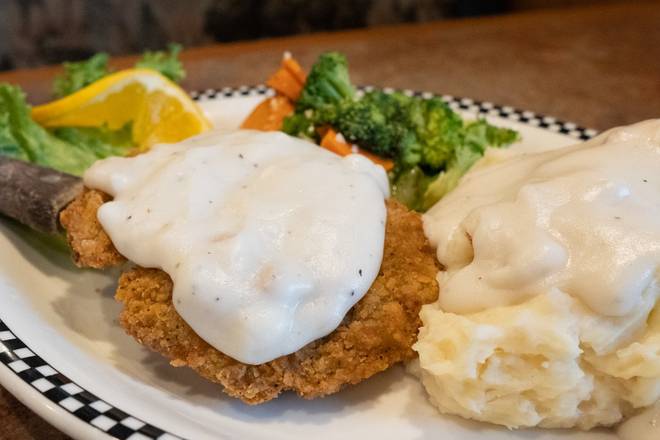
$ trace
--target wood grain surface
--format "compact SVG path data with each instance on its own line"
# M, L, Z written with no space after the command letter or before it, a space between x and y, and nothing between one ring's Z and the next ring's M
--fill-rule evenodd
M449 21L335 33L326 33L242 43L222 44L188 50L182 55L188 74L183 87L192 90L262 83L278 63L283 51L289 50L308 68L320 52L337 49L348 56L355 83L430 91L509 105L572 121L584 126L601 130L614 126L660 116L660 2L654 2L552 10L486 18ZM66 438L20 404L0 387L0 439L57 439ZM32 103L48 101L53 77L60 68L48 67L0 74L0 80L20 84L26 91ZM134 58L126 57L112 61L118 67L130 65Z

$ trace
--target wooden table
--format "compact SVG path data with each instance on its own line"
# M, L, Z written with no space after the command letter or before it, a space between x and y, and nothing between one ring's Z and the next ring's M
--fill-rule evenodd
M552 10L497 17L380 28L348 32L315 34L305 36L212 46L188 50L182 55L189 75L183 86L194 91L214 87L262 83L278 64L283 51L290 50L307 68L322 50L340 50L349 57L352 77L356 83L424 90L494 102L530 110L601 130L614 126L660 116L660 1L646 3ZM0 388L0 439L55 439L66 438L33 414ZM58 67L0 73L0 81L9 81L23 86L32 102L39 103L49 99L51 81ZM130 65L133 57L114 60L116 67Z

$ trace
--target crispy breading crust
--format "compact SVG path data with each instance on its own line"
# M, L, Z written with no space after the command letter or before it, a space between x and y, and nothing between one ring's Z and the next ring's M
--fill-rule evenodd
M90 267L100 269L118 265L127 260L117 251L107 234L103 229L97 218L97 211L102 204L112 199L110 196L100 191L86 189L63 210L60 215L60 222L66 231L67 239L71 248L75 264L80 267Z
M260 365L243 364L221 353L202 340L177 313L172 303L172 283L170 277L160 270L137 267L125 272L120 278L116 299L124 304L120 317L121 326L141 343L169 358L173 366L188 366L207 379L222 384L226 393L250 404L258 404L276 398L282 391L292 390L309 399L337 392L346 384L355 384L397 363L415 357L411 348L421 324L418 315L421 305L437 300L438 288L435 277L438 270L434 253L429 246L423 233L420 216L409 211L397 202L389 201L383 261L379 275L367 293L349 312L340 326L328 336L313 342L294 353Z

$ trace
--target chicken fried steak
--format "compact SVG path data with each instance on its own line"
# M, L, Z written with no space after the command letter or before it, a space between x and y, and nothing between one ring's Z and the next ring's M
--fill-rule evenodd
M172 304L172 281L166 273L158 269L132 268L121 276L116 298L125 305L120 317L121 326L142 344L170 359L173 366L188 366L207 379L222 384L226 393L250 404L258 404L276 398L282 391L292 390L305 398L315 398L336 392L348 384L355 384L397 363L415 357L411 348L421 324L418 314L422 305L436 300L438 291L435 275L438 269L435 256L424 235L419 215L409 211L398 202L390 200L387 204L388 212L383 259L379 274L366 294L348 313L339 327L328 335L307 345L296 352L259 365L248 365L228 357L202 340L179 315ZM106 236L94 215L89 215L101 196L91 196L89 190L62 214L62 223L66 229L95 231L100 228L99 234L68 234L78 265L116 261L114 248L108 249L105 245ZM97 226L78 224L93 221Z

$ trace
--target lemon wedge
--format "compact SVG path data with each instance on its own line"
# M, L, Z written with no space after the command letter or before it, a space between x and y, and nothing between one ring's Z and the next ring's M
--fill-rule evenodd
M209 129L211 125L201 110L179 86L157 72L147 69L127 69L107 76L76 92L61 99L32 108L32 118L44 127L61 127L65 126L88 127L106 126L112 130L121 128L128 123L132 123L132 137L137 147L142 151L157 143L171 143L180 141Z

